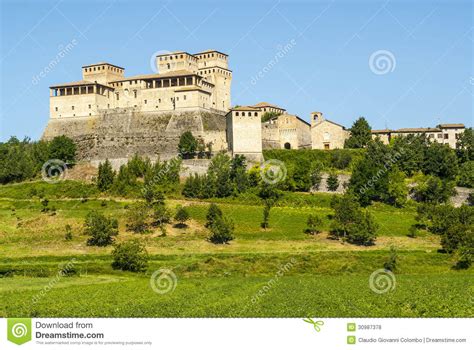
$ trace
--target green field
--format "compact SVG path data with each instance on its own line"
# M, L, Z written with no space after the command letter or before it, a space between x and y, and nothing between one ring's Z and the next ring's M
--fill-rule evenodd
M0 186L0 317L87 317L92 316L115 317L302 317L310 316L331 317L472 317L474 313L474 270L454 270L454 257L440 252L439 236L422 231L416 239L407 237L408 228L415 222L415 208L398 209L377 203L369 208L380 225L379 236L374 246L361 247L329 239L327 235L332 211L329 207L330 195L286 194L280 205L272 210L269 230L261 230L262 208L253 195L217 201L226 215L233 218L236 226L235 240L227 245L213 245L206 240L209 234L204 225L208 202L189 201L176 197L166 201L172 209L178 204L188 206L192 219L186 229L169 226L165 238L158 229L145 234L126 232L124 214L132 200L120 198L97 198L98 193L87 186L67 182L58 185L40 184L50 201L49 207L56 207L56 214L42 213L40 199L31 192L32 184ZM144 241L151 258L147 271L143 273L122 272L111 269L111 248L88 247L81 229L85 215L92 210L100 211L119 219L120 229L119 242L136 236ZM370 274L383 267L392 245L398 249L398 264L391 290L382 294L375 293L369 286ZM155 293L150 285L150 278L154 271L164 268L172 270L176 277L175 289L165 294ZM324 232L315 236L303 234L306 218L311 213L317 213L323 218ZM58 277L61 266L73 260L74 267L67 276ZM87 193L88 201L71 198L78 186ZM67 242L64 238L66 223L73 227L73 239Z

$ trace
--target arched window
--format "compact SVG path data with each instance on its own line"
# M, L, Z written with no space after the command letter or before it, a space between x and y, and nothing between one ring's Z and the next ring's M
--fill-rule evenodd
M287 149L291 149L291 144L287 142L284 144L284 148Z

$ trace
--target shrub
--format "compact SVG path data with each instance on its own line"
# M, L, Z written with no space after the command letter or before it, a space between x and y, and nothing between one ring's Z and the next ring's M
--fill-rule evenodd
M340 197L335 196L331 202L331 207L335 212L332 224L332 235L337 238L342 237L342 239L354 244L363 245L370 245L374 243L376 236L376 232L379 227L368 210L363 211L355 198L350 193Z
M76 146L73 141L73 140L66 136L62 135L61 136L57 136L52 139L49 145L49 155L50 159L57 159L61 160L65 162L74 162L76 153Z
M470 188L474 188L474 161L467 161L460 166L458 182L458 185Z
M265 182L262 182L259 191L258 195L262 201L264 205L263 214L263 220L260 226L265 229L269 227L269 221L270 213L271 209L282 196L282 192L276 188L273 184L269 184Z
M332 166L338 169L344 169L348 168L351 162L352 158L351 154L342 150L337 149L339 150L334 150L331 155L331 162Z
M398 257L397 254L395 247L391 246L389 256L387 260L383 265L386 270L392 271L392 272L396 270L397 266Z
M98 171L97 186L100 191L104 192L108 190L112 185L114 181L115 175L115 173L112 168L111 164L107 158L105 162L106 163L100 163L99 166Z
M452 149L446 144L442 144L437 142L433 142L427 147L425 149L423 165L422 164L424 174L431 175L444 179L453 180L457 174L458 169L457 162L457 158L453 149Z
M72 235L72 229L70 225L68 223L65 227L66 232L65 235L65 240L68 241L72 240L73 236Z
M217 219L222 217L223 215L222 211L221 210L216 204L212 203L213 204L210 204L206 217L206 222L205 227L210 228L215 223Z
M214 223L210 228L211 234L209 238L210 241L215 244L226 244L230 241L234 239L233 232L234 234L234 225L232 221L223 215L222 217L217 217Z
M145 247L143 243L136 239L116 244L112 252L113 260L112 265L113 269L119 269L125 271L138 272L146 270L148 263L148 254Z
M87 245L102 246L106 246L112 244L114 241L114 236L118 236L118 224L117 219L109 218L99 213L95 212L89 212L86 217L84 224L84 231L86 235L90 236L87 242Z
M126 225L127 229L136 233L143 233L147 231L148 227L149 207L145 203L139 202L131 205L127 211L126 216Z
M317 234L321 232L322 220L319 216L311 214L308 217L307 222L307 226L304 232L312 235Z
M157 203L153 208L153 216L154 224L158 225L161 228L163 228L163 224L164 225L171 222L171 214L167 207L166 207L164 203Z
M176 211L174 218L175 221L178 221L180 226L183 227L187 225L184 223L190 219L190 216L186 208L182 206L178 205Z
M451 196L455 195L454 182L446 180L442 180L438 177L429 175L430 176L417 177L417 186L413 190L415 199L420 202L439 203L444 203L448 201Z
M407 236L411 238L416 238L418 233L418 230L416 226L415 225L411 225L408 231Z
M330 191L337 191L337 190L339 186L339 182L337 174L333 173L331 173L328 175L327 182L327 189Z
M468 205L473 206L474 206L474 192L471 192L468 196L467 201Z
M188 158L194 155L196 151L198 144L197 140L196 139L190 131L186 131L181 135L178 146L178 152L182 157L187 158Z
M386 193L382 194L381 199L385 202L391 205L398 207L402 207L407 203L408 188L405 182L405 174L396 167L391 169L388 175L388 184Z
M313 166L313 167L310 174L310 179L312 187L316 190L318 190L322 180L322 176L321 171L319 166Z

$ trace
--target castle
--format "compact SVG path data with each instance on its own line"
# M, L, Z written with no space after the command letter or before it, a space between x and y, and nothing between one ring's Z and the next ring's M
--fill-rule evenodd
M78 158L96 165L107 158L117 167L135 154L144 155L153 160L159 158L166 159L176 156L179 137L184 131L190 131L208 147L208 151L227 151L233 154L244 154L251 160L262 160L262 150L275 148L288 149L328 149L343 148L344 142L350 135L349 131L343 126L324 118L321 112L312 112L310 124L295 115L290 114L283 108L266 102L231 108L231 91L232 73L228 65L228 55L216 50L208 50L192 54L182 51L160 54L155 57L155 67L158 73L125 77L125 68L105 62L82 66L82 80L50 86L50 117L43 135L43 139L50 139L58 135L66 135L72 138L78 146ZM463 124L441 124L437 128L388 130L373 130L373 137L380 137L383 142L388 143L392 137L412 133L426 133L431 139L454 146L458 135L465 129Z

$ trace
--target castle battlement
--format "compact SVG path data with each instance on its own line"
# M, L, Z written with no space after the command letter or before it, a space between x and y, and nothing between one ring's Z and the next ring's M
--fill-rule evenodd
M132 107L143 112L175 112L199 109L217 112L225 112L230 109L231 103L230 93L232 77L232 71L228 69L228 55L215 50L210 50L192 54L183 51L156 55L156 66L159 73L141 75L126 77L124 68L105 62L82 66L82 80L50 86L50 119L63 118L97 116L101 110Z

